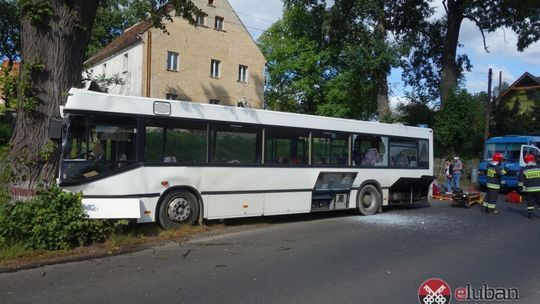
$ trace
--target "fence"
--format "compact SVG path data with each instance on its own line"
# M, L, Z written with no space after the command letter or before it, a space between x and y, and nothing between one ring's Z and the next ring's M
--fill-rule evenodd
M478 168L479 163L479 159L472 159L466 160L462 159L463 167L462 175L461 180L466 186L471 187L477 186L471 184L471 173L473 168ZM441 158L434 158L434 173L437 180L440 184L445 184L445 159Z

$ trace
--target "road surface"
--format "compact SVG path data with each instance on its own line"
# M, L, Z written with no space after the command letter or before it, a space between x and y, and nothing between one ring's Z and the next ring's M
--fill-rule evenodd
M447 282L453 293L456 288L469 286L478 289L486 284L490 288L517 288L519 292L519 303L538 303L540 298L540 218L527 219L524 212L525 206L506 203L501 200L498 205L500 215L485 215L476 207L469 209L451 208L448 203L433 200L431 207L386 209L384 213L366 217L345 212L270 218L271 224L258 228L248 225L258 221L267 222L267 218L252 220L236 220L225 223L234 226L235 232L195 238L185 242L172 242L166 245L120 256L49 266L0 275L1 303L298 303L418 303L419 286L429 278L439 278ZM476 303L472 301L458 302L454 297L451 303ZM243 225L251 227L242 230Z

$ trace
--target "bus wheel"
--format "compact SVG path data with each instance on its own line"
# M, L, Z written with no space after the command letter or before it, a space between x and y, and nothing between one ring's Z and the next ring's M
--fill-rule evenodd
M191 192L185 191L172 191L166 195L163 199L159 209L159 223L162 228L167 229L171 229L183 225L193 225L197 219L199 211L199 206L196 197Z
M378 211L379 207L382 203L382 197L380 193L375 186L371 185L365 185L360 191L358 195L357 203L358 211L363 215L373 215Z

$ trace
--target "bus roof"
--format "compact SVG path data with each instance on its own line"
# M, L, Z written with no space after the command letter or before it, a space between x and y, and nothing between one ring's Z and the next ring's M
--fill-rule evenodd
M504 135L506 136L495 137L489 138L487 142L488 143L523 143L540 142L540 136L528 135Z
M76 111L103 112L151 116L161 118L171 117L225 122L268 125L351 132L356 132L409 137L432 138L432 129L399 125L320 116L283 112L227 106L181 101L109 94L77 89L71 89L64 109L65 113ZM154 106L155 102L165 102L171 104L171 114L167 116L154 114Z

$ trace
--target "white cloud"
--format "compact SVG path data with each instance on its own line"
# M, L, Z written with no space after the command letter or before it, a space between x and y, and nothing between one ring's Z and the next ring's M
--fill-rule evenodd
M531 45L522 52L518 51L516 46L518 39L516 34L511 29L503 28L491 33L485 33L486 38L486 42L489 52L488 54L485 50L481 33L475 24L468 20L464 20L460 32L460 42L465 46L465 50L473 51L477 56L496 57L505 57L528 64L535 65L540 65L540 42L537 42Z
M401 104L407 104L411 101L406 97L402 96L390 96L389 99L389 104L391 109L395 110L398 105Z

